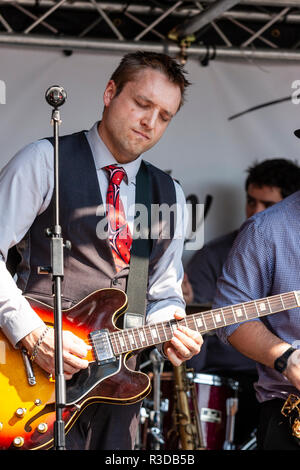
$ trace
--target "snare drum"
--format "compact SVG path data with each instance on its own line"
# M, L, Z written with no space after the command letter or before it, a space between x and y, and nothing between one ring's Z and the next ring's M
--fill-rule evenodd
M187 375L190 381L194 382L200 423L202 432L203 442L204 448L208 450L221 450L225 441L226 431L226 400L229 398L236 398L238 393L239 383L231 378L226 378L215 375L188 372Z

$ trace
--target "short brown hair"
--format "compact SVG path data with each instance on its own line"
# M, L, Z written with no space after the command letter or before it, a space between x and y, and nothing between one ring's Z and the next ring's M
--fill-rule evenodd
M186 72L183 68L183 66L176 62L176 60L165 54L145 51L138 51L136 52L126 54L122 59L119 65L112 75L110 79L114 81L117 89L116 96L121 92L125 84L130 81L133 81L138 72L144 69L149 68L160 71L162 73L173 83L179 86L181 93L181 97L180 108L184 102L186 88L191 84L185 77Z

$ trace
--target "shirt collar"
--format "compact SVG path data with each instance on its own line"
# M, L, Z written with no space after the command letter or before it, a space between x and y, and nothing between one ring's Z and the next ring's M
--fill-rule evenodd
M87 132L86 136L90 145L93 155L96 167L97 170L102 169L106 166L113 164L117 164L123 167L126 172L127 176L128 184L135 183L136 176L139 170L142 159L140 155L136 160L125 164L120 165L116 160L107 147L104 143L99 134L98 129L99 122L96 122L91 129Z

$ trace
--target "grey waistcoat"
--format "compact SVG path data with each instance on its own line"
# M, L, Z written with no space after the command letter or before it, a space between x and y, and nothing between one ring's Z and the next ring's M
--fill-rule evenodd
M97 235L97 228L103 217L99 216L99 208L102 202L95 165L92 153L84 131L70 135L60 137L59 157L60 167L60 223L64 240L70 240L72 249L64 252L64 277L62 285L62 305L63 309L69 308L92 292L101 288L116 287L126 291L129 266L125 267L121 272L117 273L115 269L111 250L107 239L100 239ZM42 214L37 217L25 237L16 247L22 259L17 268L18 285L24 293L52 305L52 280L50 275L37 275L37 267L50 265L50 241L44 234L44 229L53 225L53 211L54 197L50 204ZM169 175L147 162L141 162L146 166L149 176L150 189L151 193L150 198L151 203L159 205L164 204L171 206L176 203L176 194L173 180ZM163 226L159 223L158 237L150 241L149 273L153 272L160 258L170 243L174 235L174 219L171 218L170 229L170 236L166 239L162 234ZM144 188L138 188L139 179L137 174L137 194ZM153 229L153 220L150 227Z

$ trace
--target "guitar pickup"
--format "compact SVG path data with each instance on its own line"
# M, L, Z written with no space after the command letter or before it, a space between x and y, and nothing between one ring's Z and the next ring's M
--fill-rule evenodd
M94 352L96 361L97 361L98 365L101 365L116 361L116 357L114 354L109 336L109 330L103 329L105 330L98 330L94 331L89 334L90 339L91 339Z

